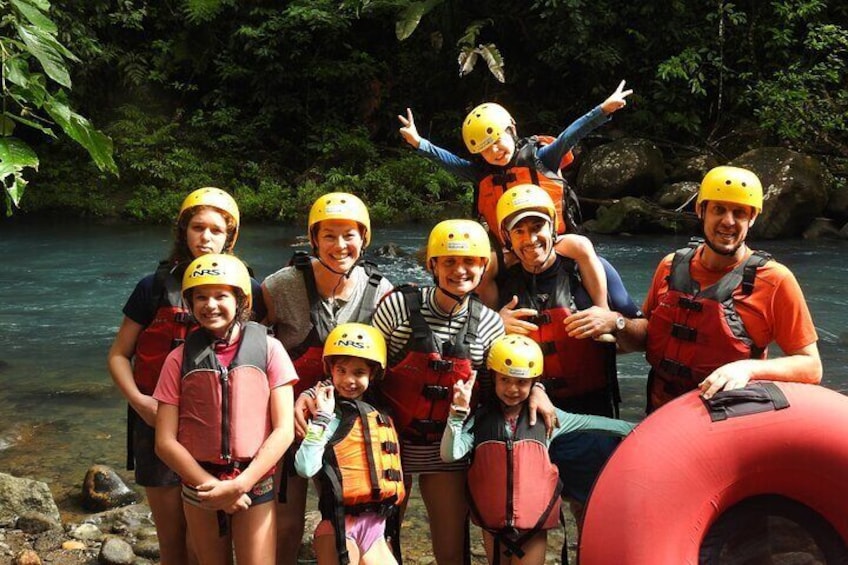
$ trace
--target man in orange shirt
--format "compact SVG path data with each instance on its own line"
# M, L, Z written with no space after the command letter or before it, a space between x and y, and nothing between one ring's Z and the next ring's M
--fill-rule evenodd
M817 335L801 289L791 271L764 253L751 250L745 243L746 235L762 209L763 196L761 183L753 172L736 167L722 166L709 171L702 182L695 209L703 224L704 243L682 249L665 257L657 268L643 308L646 319L619 321L618 342L621 349L627 351L644 350L652 368L648 380L648 413L694 387L700 389L706 399L719 391L743 388L750 380L793 381L818 384L822 376L822 367L816 343ZM766 349L774 341L785 352L783 357L766 359Z

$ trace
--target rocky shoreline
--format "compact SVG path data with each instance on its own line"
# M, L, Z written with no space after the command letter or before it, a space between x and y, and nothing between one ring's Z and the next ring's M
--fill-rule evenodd
M42 482L0 473L0 565L152 565L158 563L159 555L158 539L149 508L108 466L94 465L87 474L81 494L83 508L126 505L63 518L47 485ZM430 546L426 517L420 498L413 494L402 531L405 565L430 565L435 563ZM310 534L320 517L317 512L309 512L299 563L314 563ZM549 532L547 563L559 563L559 549L563 542L563 528ZM487 563L476 527L472 527L472 564ZM576 531L572 517L566 513L570 560L574 562Z

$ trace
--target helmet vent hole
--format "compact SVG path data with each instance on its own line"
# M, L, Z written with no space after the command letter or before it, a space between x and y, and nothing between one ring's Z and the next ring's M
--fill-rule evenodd
M513 363L511 359L507 359L504 361L506 366L511 366Z
M530 368L533 368L535 366L535 362L534 361L530 361L528 364L529 369Z
M486 129L487 134L491 134L493 133L493 129L490 127Z

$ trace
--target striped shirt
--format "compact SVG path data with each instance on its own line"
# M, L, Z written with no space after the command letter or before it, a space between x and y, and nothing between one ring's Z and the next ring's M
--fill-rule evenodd
M403 293L396 290L385 297L376 310L372 322L384 335L387 341L389 362L389 368L401 361L406 354L407 344L412 334L406 303ZM420 291L421 295L421 314L439 342L443 342L454 339L466 323L468 316L468 306L464 304L451 314L442 310L435 301L435 287L421 287ZM438 440L431 444L424 444L402 441L401 452L403 469L405 474L461 471L467 468L467 459L445 464L440 457L440 445ZM479 320L477 341L469 344L470 348L472 367L478 369L485 365L485 359L492 342L505 333L502 321L498 314L489 308L484 306Z

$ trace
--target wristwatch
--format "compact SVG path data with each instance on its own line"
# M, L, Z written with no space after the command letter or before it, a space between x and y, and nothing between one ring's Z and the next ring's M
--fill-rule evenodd
M626 323L626 319L622 315L618 314L615 320L615 326L612 333L616 333L625 329Z

